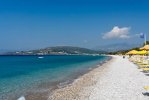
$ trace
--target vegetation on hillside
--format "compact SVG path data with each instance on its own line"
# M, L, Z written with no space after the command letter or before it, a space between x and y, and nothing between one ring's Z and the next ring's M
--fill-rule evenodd
M127 50L122 50L114 52L110 52L107 54L113 54L111 55L119 54L123 54L123 55L127 53L127 52L131 50L135 50L139 51L141 47L137 47ZM146 44L149 45L149 41L146 41ZM146 45L145 44L144 42L142 46Z
M63 54L61 55L66 54L100 54L104 52L98 51L97 51L89 49L77 47L67 46L57 46L55 47L50 47L42 49L35 50L25 51L10 52L6 54L11 55L49 55L53 54L51 55L56 54L56 55L59 54Z

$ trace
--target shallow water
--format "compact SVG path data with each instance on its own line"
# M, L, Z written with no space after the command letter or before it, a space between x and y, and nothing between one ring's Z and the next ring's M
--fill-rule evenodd
M52 56L44 56L39 58L39 56L0 56L0 100L12 100L12 98L14 98L26 95L31 91L41 92L50 91L49 89L51 88L51 91L55 86L62 87L67 84L75 78L80 75L81 75L87 71L91 70L93 68L98 64L101 63L109 58L110 57L104 56L60 56L56 56L50 55Z

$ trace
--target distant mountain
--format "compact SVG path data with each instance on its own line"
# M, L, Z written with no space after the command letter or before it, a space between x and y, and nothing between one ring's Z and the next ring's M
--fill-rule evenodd
M101 46L95 47L94 50L97 50L109 52L113 52L122 50L126 50L137 47L141 47L141 43L140 45L138 44L132 44L122 43L118 43L116 44L112 44Z
M42 49L35 50L23 51L11 52L5 53L8 55L44 55L57 54L55 55L59 54L63 54L61 55L65 54L67 55L68 54L100 54L104 52L92 50L84 48L77 47L65 46L57 46L55 47L50 47Z

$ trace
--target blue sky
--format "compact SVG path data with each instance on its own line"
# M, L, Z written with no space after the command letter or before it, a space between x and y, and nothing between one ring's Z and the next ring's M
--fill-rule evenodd
M147 38L149 38L149 1L147 0L0 0L0 45L1 49L16 50L24 50L40 48L52 46L65 45L78 46L80 47L93 48L97 46L118 43L124 43L124 42L132 44L140 44L144 41L136 35L142 32L147 34Z

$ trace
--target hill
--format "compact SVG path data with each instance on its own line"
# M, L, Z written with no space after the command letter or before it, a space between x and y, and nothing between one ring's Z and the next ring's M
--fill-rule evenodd
M100 50L108 52L115 52L119 51L128 50L132 48L138 47L142 46L138 44L134 44L122 43L115 43L117 44L112 44L101 46L96 47L95 50Z
M112 52L113 51L109 52L107 53L109 54L125 54L129 51L131 50L135 50L139 51L141 47L143 47L145 44L144 42L143 44L129 49L125 50L120 50ZM149 41L146 41L146 46L147 45L149 45Z
M67 54L65 55L70 54L100 54L104 52L98 51L97 51L89 49L77 47L67 46L57 46L55 47L50 47L42 49L34 50L27 51L23 51L9 52L5 54L8 55L49 55L54 54L52 55L57 55L62 54L60 55Z

